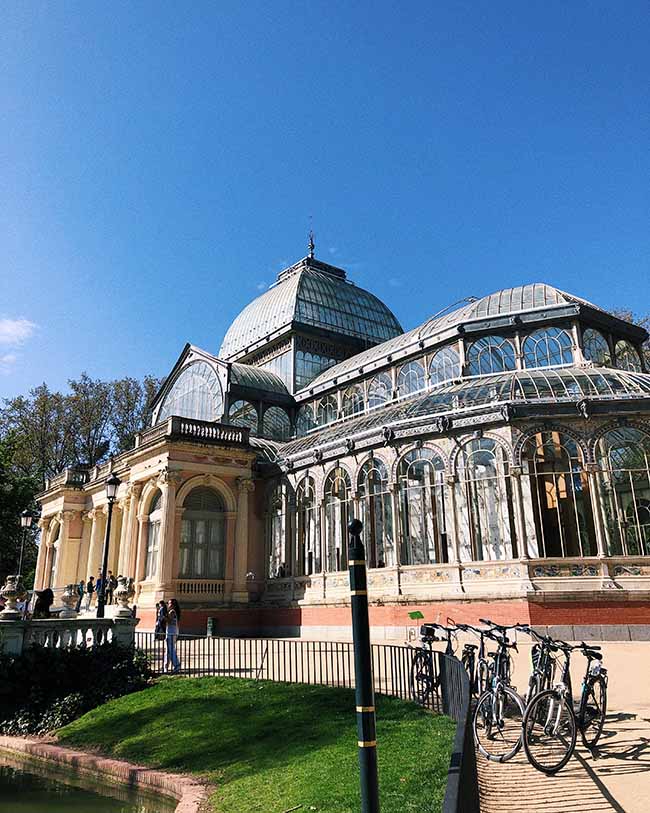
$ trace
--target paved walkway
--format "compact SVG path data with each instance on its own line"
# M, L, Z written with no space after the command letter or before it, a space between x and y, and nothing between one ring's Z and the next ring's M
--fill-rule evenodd
M594 755L580 746L567 766L555 776L547 776L537 771L528 764L523 749L510 763L502 764L492 763L477 754L483 813L528 813L533 810L548 813L600 813L608 810L617 813L646 813L650 808L650 719L622 713L613 713L608 716L598 749Z

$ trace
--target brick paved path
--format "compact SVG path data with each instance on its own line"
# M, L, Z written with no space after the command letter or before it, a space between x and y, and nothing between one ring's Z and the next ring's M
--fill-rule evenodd
M593 755L579 745L567 766L555 776L549 777L535 770L528 764L523 749L511 762L504 764L492 763L477 755L483 813L531 813L536 810L546 813L603 813L608 810L617 813L647 813L650 809L650 711L640 711L635 714L609 713L597 753Z

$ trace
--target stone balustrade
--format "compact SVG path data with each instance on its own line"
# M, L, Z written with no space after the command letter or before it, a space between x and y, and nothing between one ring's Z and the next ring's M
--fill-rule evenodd
M0 647L8 654L17 655L32 646L52 647L66 649L83 646L94 647L106 642L113 642L126 647L133 646L135 637L135 629L140 620L132 618L111 618L35 619L25 620L5 619L0 616Z

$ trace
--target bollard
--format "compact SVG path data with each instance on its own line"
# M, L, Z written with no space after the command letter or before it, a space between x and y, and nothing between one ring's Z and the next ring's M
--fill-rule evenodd
M369 625L365 552L361 537L363 526L359 519L352 519L348 525L350 540L348 555L355 671L355 688L362 813L379 813L379 802L374 695Z

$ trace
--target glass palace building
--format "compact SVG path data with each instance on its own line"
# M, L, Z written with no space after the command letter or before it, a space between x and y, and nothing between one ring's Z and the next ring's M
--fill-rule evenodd
M650 379L641 348L648 334L585 300L538 282L470 299L405 332L386 304L347 280L345 271L315 259L311 254L281 273L274 285L245 308L229 328L217 354L187 344L155 399L151 428L139 435L134 448L100 467L68 469L50 481L42 496L42 535L36 585L58 588L98 572L106 522L105 478L113 469L122 481L114 514L110 547L110 570L136 579L138 615L151 627L156 601L176 595L184 609L184 629L204 629L207 617L215 618L219 632L344 637L349 626L346 523L353 515L363 520L373 630L377 636L403 637L409 613L419 609L428 620L491 618L590 627L592 637L625 635L650 623Z

